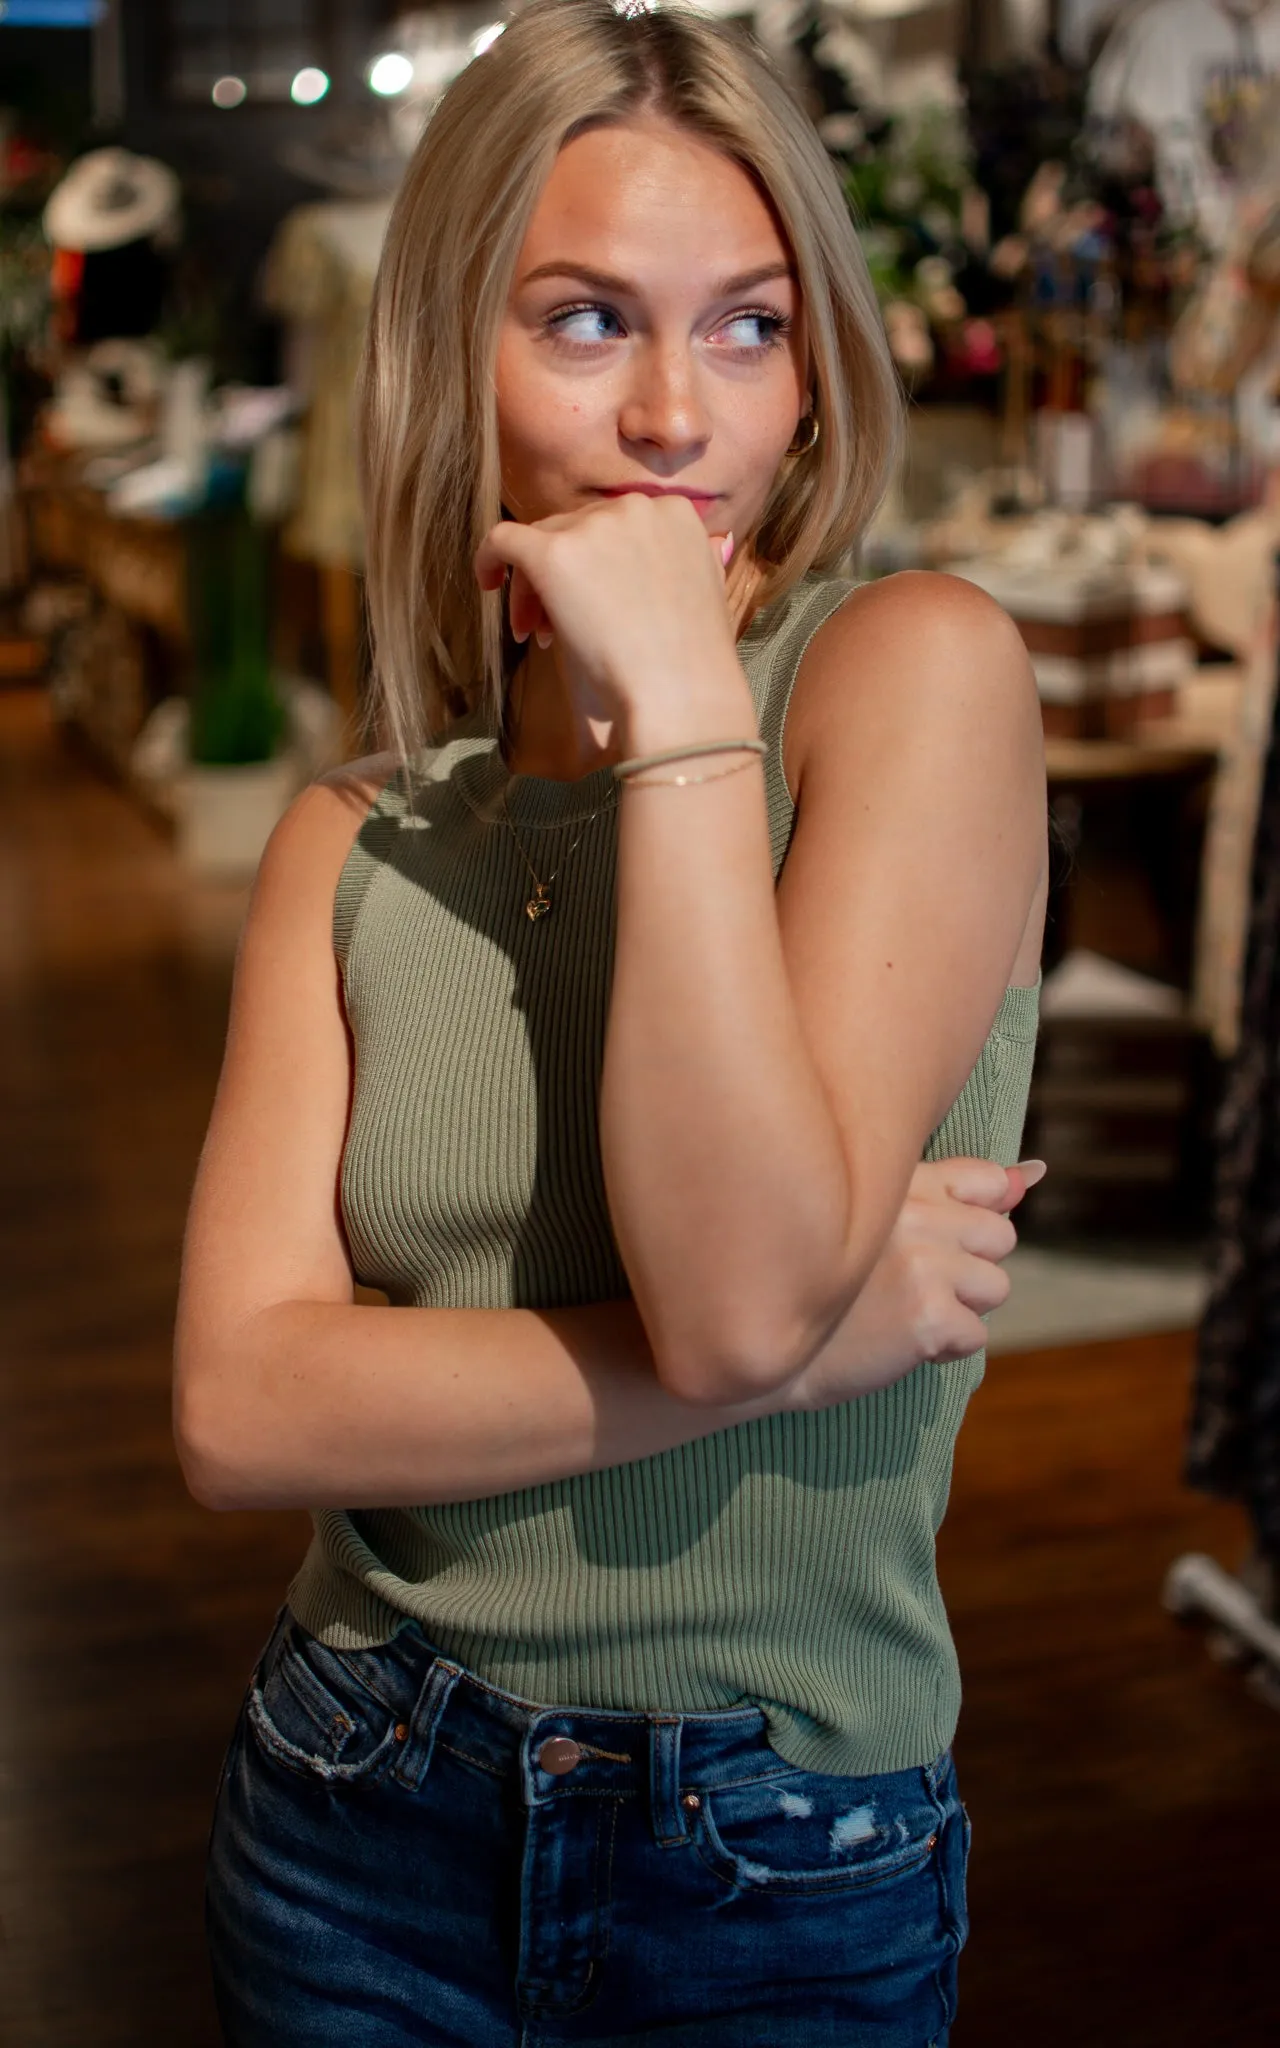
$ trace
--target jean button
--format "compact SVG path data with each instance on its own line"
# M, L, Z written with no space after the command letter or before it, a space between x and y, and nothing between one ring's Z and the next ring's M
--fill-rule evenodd
M573 1771L581 1760L582 1752L580 1745L569 1737L553 1736L544 1741L537 1754L537 1760L541 1769L551 1775L565 1775Z

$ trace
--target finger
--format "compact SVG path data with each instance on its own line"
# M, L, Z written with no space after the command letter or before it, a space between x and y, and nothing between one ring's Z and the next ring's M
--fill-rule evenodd
M548 644L542 638L543 633L550 634L550 622L539 595L523 569L517 567L512 570L508 596L508 617L513 637L521 644L532 634L537 635L541 644Z
M1004 1305L1012 1290L1012 1281L1003 1267L985 1259L965 1256L959 1262L952 1281L958 1301L977 1315L987 1314ZM979 1342L985 1344L985 1330Z
M507 569L520 564L537 585L550 538L578 526L600 508L590 507L584 512L552 515L531 524L512 519L502 519L490 529L474 555L474 570L483 589L499 588Z
M941 1341L931 1349L930 1356L935 1363L954 1362L985 1350L988 1336L986 1325L980 1318L983 1311L976 1311L956 1297L954 1306L946 1318L945 1332Z
M1008 1170L1010 1197L1007 1205L1010 1210L1022 1201L1028 1191L1043 1179L1048 1170L1045 1161L1030 1159L1019 1162Z
M1029 1159L1007 1169L994 1162L969 1157L939 1163L944 1167L946 1191L956 1199L1007 1214L1021 1202L1030 1188L1038 1184L1048 1171L1045 1162Z
M1010 1173L996 1161L962 1156L937 1163L937 1176L941 1183L943 1192L957 1200L1004 1212L1010 1205Z
M1007 1213L994 1212L975 1204L951 1204L949 1212L950 1225L955 1234L954 1242L965 1252L987 1260L999 1262L1008 1258L1016 1248L1019 1234Z
M509 568L521 567L536 584L537 567L545 551L545 538L532 527L513 520L502 520L492 527L481 543L474 558L475 574L482 589L492 590L500 587Z
M477 580L482 590L492 590L500 588L506 576L509 560L507 553L497 545L495 537L501 530L501 526L485 537L474 558L474 567Z

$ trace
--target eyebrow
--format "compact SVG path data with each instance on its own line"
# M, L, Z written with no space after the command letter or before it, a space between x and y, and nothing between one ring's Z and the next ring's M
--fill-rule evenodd
M552 277L577 279L593 288L622 297L638 298L643 295L634 283L618 276L576 263L556 260L535 267L520 278L521 287ZM713 299L728 298L753 289L768 282L795 278L794 268L784 261L776 261L722 280L711 295Z

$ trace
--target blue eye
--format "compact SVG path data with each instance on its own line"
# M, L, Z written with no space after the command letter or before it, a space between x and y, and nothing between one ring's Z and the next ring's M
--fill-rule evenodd
M752 349L770 348L776 346L790 329L791 323L785 316L762 310L745 310L732 316L719 331L733 347Z
M583 304L562 309L550 315L546 323L548 330L558 337L581 344L591 345L616 339L621 331L622 324L617 314L605 306L596 304Z

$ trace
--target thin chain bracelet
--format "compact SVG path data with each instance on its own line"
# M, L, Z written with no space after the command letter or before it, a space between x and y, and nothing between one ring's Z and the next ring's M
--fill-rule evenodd
M618 782L626 781L639 772L676 761L727 752L747 751L763 757L767 750L766 742L758 738L743 738L701 742L680 746L641 756L634 757L614 764L613 773Z
M642 789L648 787L681 787L711 782L731 776L753 766L758 757L753 755L726 768L700 775L677 775L673 777L663 777L652 780L641 780L635 775L624 778L622 788Z

